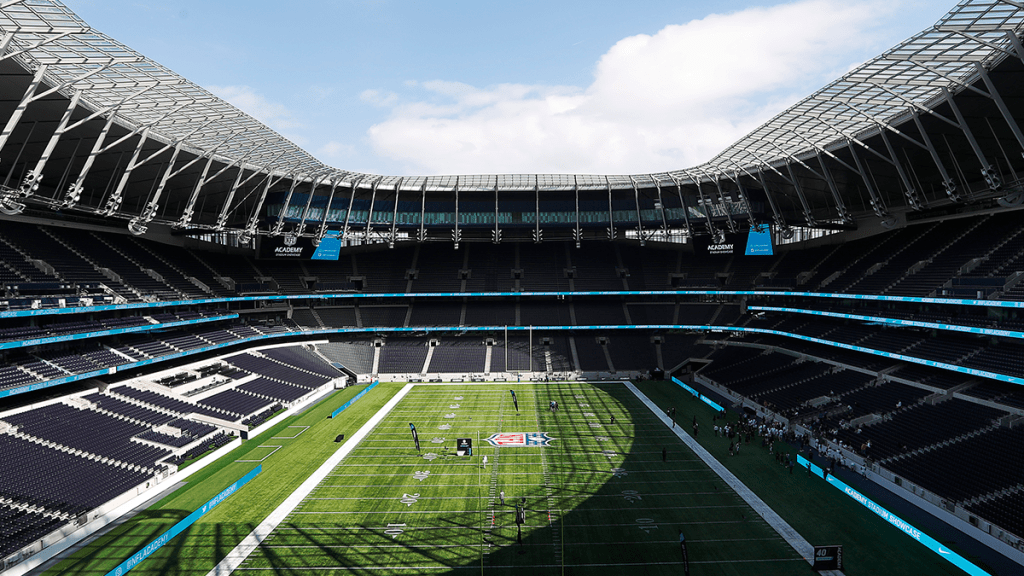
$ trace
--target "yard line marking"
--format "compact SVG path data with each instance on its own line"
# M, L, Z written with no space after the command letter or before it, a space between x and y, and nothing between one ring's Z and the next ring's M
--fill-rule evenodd
M275 436L270 439L293 439L297 438L311 427L309 426L299 425L297 426L288 426L285 428L303 428L299 431L293 436Z
M768 506L730 471L715 458L691 436L683 432L682 427L671 427L677 436L710 467L780 535L806 562L813 564L814 547ZM624 382L625 386L667 426L671 426L671 421L656 404L631 383ZM841 571L832 571L833 574L842 575Z
M262 462L271 456L283 447L279 445L260 445L256 448L275 448L271 452L267 454L262 458L255 460L246 459L242 460L235 460L235 463L258 463Z
M207 576L226 576L239 567L251 553L285 519L348 454L390 411L415 385L408 384L397 393L312 474L262 522L218 563L213 569L209 571Z
M427 566L359 566L356 570L407 570L421 572L425 570L448 571L456 569L472 570L477 571L481 567L472 565L451 566L439 565ZM580 568L609 567L628 567L657 565L670 566L682 565L682 561L674 562L649 562L567 564L563 567ZM690 561L689 564L736 564L770 562L803 562L803 558L761 558L751 559ZM352 571L353 567L345 566L317 566L299 567L292 566L287 568L289 572L312 571ZM242 569L248 571L279 571L281 567L248 567ZM562 568L563 564L532 564L528 568ZM526 569L527 567L515 565L496 565L489 567L501 569Z

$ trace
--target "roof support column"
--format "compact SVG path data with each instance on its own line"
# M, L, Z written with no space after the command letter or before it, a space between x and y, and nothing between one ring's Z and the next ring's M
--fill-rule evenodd
M847 145L852 158L856 166L857 171L861 176L864 182L870 197L870 203L876 215L882 219L888 216L888 210L883 200L875 190L870 178L857 154L852 141L848 140Z
M275 179L272 171L266 180L262 191L260 197L255 206L245 229L239 234L238 239L241 244L248 244L250 239L254 237L257 233L257 227L262 209L269 191L272 186L284 179L286 175L284 174Z
M131 175L137 164L138 158L148 138L150 127L148 126L142 130L139 140L117 186L108 199L105 208L98 213L108 216L114 215L120 208L123 198L124 189Z
M273 230L271 231L271 235L277 236L281 234L283 227L285 218L290 205L293 194L300 180L298 174L293 174L292 179L292 183L290 187L278 218ZM207 169L210 167L208 162ZM204 172L204 179L205 177L205 170Z
M312 201L316 187L326 179L327 175L325 174L313 180L312 183L307 201L300 219L299 224L294 233L295 236L300 236L304 233L306 225L306 220Z
M663 241L668 241L668 228L666 215L666 211L663 198L660 179L655 178L652 173L649 177L655 182L658 199L656 206L656 208L660 215L662 224L661 230L664 235Z
M496 175L495 180L494 194L495 198L494 205L494 228L492 232L492 243L497 244L501 243L501 231L499 225L499 191L498 178Z
M990 78L984 65L979 62L975 62L976 68L985 84L990 95L1021 148L1024 150L1024 137L1018 123L1009 110ZM1007 34L1016 38L1016 36L1012 31Z
M583 236L581 227L580 212L579 189L578 180L576 176L574 176L574 188L573 186L575 205L575 219L574 238L577 249L581 247L581 243Z
M985 180L990 190L1000 190L1002 186L998 175L989 162L958 107L948 89L944 86L940 88L946 101L950 106L959 125L975 154L981 164L981 173Z
M694 234L691 224L689 220L688 208L685 201L682 190L682 184L671 172L669 175L673 182L677 190L677 194L680 201L684 221L684 225L687 235L692 238Z
M459 228L459 219L460 215L459 210L459 177L456 175L456 182L454 188L455 203L454 222L454 227L452 233L452 240L454 245L454 249L457 250L461 241L461 231Z
M646 243L646 237L645 239L639 204L639 195L637 183L634 178L630 175L630 181L634 191L635 205L635 210L637 221L637 228L640 245L645 247Z
M83 188L83 184L92 166L99 154L102 148L106 137L112 125L116 113L116 109L111 111L103 128L98 136L90 153L87 158L80 174L74 183L69 187L61 204L61 208L65 209L70 208L76 205L80 199Z
M731 213L724 193L719 178L709 173L702 168L698 168L701 172L711 180L715 185L719 200L722 210L726 217L728 227L730 231L734 233L738 230L735 223L731 217ZM712 203L714 200L712 197Z
M371 186L371 196L366 223L364 229L364 234L365 242L369 244L372 231L372 222L376 193L382 178L377 178Z
M399 197L401 185L405 178L400 178L395 185L395 192L394 205L392 219L392 224L388 239L388 244L390 249L393 249L397 239L397 217L399 201Z
M346 237L349 232L349 227L350 219L354 204L357 187L364 178L364 176L359 176L353 183L351 187L351 192L349 202L349 204L343 224L341 234L342 237Z
M59 123L57 128L51 137L35 167L31 173L35 175L36 182L41 180L45 167L57 144L60 138L66 132L68 123L72 114L78 103L81 95L81 91L75 91L66 110Z
M262 172L255 169L251 175L243 180L242 177L246 168L240 166L234 182L221 208L214 228L219 231L223 231L226 223L231 203L238 189L246 184ZM273 164L285 154L283 152L275 157L268 165ZM264 178L269 180L272 171L268 168Z
M40 84L47 69L47 65L42 65L38 69L16 108L0 134L0 152L4 147L8 139L13 132L27 108Z
M700 204L705 216L707 231L716 238L720 238L722 232L713 224L712 215L711 203L707 200L702 191L700 179L695 177L688 172L683 171L692 179L696 187Z
M421 199L420 228L418 235L418 242L422 243L426 241L427 235L425 227L425 194L427 183L427 181L425 177L420 189Z
M617 232L615 228L612 198L612 190L609 178L605 176L608 195L608 206L609 226L607 229L608 239L613 240L617 237Z
M916 109L912 111L912 117L922 138L922 140L943 180L943 184L947 195L953 202L958 202L962 199L956 191L956 182L949 175L939 155L937 150L928 134L925 130L920 118L919 112Z
M533 240L536 244L542 242L543 238L543 233L540 226L541 213L540 210L539 185L539 176L535 176L535 229L533 235Z
M189 225L194 215L194 208L202 188L207 183L217 178L224 173L237 165L242 165L246 160L250 156L259 148L259 142L246 153L242 156L228 163L212 176L206 177L214 156L214 150L209 155L209 159L201 177L197 184L181 217L174 227L184 227Z
M326 235L326 227L337 186L341 177L340 175L336 175L332 180L328 200L325 206L318 231L313 240L314 245L318 245Z
M916 190L913 184L910 180L892 145L884 128L880 126L879 130L879 134L885 145L891 159L893 165L896 169L899 176L905 188L904 194L910 207L915 210L921 210L923 206L919 198Z

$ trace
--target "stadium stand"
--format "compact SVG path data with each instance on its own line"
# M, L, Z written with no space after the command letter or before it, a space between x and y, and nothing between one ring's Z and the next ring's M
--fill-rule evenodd
M906 114L908 103L877 96L875 83L842 101L870 98L872 113L849 134L875 155L864 170L849 135L808 143L775 120L695 177L685 172L619 177L519 175L409 178L407 185L339 172L338 194L301 181L322 221L301 220L286 203L299 182L291 169L265 194L238 194L239 205L227 200L232 172L196 205L197 181L171 183L158 213L144 217L150 185L130 184L130 202L102 192L125 170L120 149L87 178L85 197L68 203L66 185L37 192L18 184L41 158L37 138L24 126L55 124L52 110L31 108L20 124L14 109L32 74L4 72L11 96L0 108L13 122L6 150L25 149L8 160L16 183L0 187L0 315L0 526L0 558L232 437L211 418L253 427L343 375L364 380L378 374L510 375L641 376L657 368L694 378L741 405L769 413L863 459L874 473L897 475L958 509L982 517L1008 533L1004 542L1024 541L1024 506L1019 458L1024 395L1024 226L1021 222L1020 146L1002 111L965 85L983 83L979 70L988 70L1020 118L1020 70L1003 33L996 39L960 52L968 69L912 78L915 107L971 105L966 121L987 134L980 141L928 114ZM130 383L152 370L222 356L232 382L153 384ZM319 223L346 234L338 261L277 258L265 251L276 242L313 245ZM743 232L768 224L775 244L773 255L713 254L709 246L742 243ZM81 153L66 146L47 170L47 184L77 174L99 127L91 123ZM331 172L242 116L243 135L286 146L292 164L312 163L304 175ZM380 185L404 200L380 200L376 213L393 207L400 221L389 231L369 206ZM476 212L459 211L459 189L494 193L494 202ZM928 32L949 42L969 36L960 25ZM930 131L943 137L942 153L922 154L923 142ZM176 142L178 117L155 142ZM210 164L227 169L230 158L210 155ZM956 10L990 10L970 0ZM884 141L887 128L909 142ZM913 187L903 170L903 160L913 165ZM952 180L942 163L956 158ZM274 341L286 347L252 349Z

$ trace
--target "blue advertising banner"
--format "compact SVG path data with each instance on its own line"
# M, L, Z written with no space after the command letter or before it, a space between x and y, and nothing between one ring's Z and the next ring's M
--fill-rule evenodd
M332 419L339 415L343 411L349 407L362 397L379 384L379 380L374 380L371 384L358 393L358 394L331 413L330 418Z
M751 228L748 235L745 253L746 256L757 255L773 255L772 235L769 227L765 226L760 229L755 228Z
M983 570L902 519L868 498L833 475L829 474L826 481L850 497L917 542L956 566L971 576L990 576L988 572ZM822 469L808 460L802 455L797 455L798 464L808 469L814 474L820 478L824 476Z
M331 236L325 236L320 242L312 256L311 260L330 260L335 261L339 259L341 246L341 239Z
M724 408L708 398L695 389L676 378L672 376L671 380L678 385L709 406L716 410L716 412L722 412Z
M115 568L108 572L106 576L121 576L132 569L193 524L200 518L208 513L261 472L262 464L229 486L201 507L183 519Z

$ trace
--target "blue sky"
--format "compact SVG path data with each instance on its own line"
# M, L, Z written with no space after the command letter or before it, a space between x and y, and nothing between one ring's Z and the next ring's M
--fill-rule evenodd
M89 24L245 110L330 165L343 169L384 174L567 173L639 173L687 167L703 162L753 128L864 61L936 22L954 3L919 0L806 0L784 3L738 1L540 2L329 0L65 0Z

